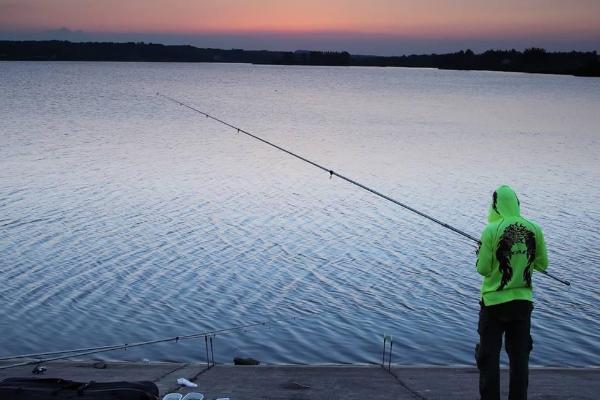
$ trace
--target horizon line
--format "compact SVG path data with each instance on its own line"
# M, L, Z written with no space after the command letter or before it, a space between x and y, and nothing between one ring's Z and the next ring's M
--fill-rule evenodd
M464 35L460 36L440 35L414 35L394 33L331 30L299 32L263 31L218 31L178 32L170 31L140 32L94 31L73 30L64 26L56 29L22 29L14 30L0 27L0 40L26 41L61 40L76 42L141 42L168 45L188 45L201 48L240 49L252 50L257 49L272 51L289 51L289 49L304 49L314 51L347 51L353 54L363 54L384 56L418 54L450 53L466 49L481 52L491 49L523 50L534 47L544 48L550 51L600 51L600 34L585 38L565 36L556 37L545 35L494 35L482 36Z
M168 47L171 46L187 46L203 50L236 51L260 52L264 51L277 53L286 52L290 53L301 52L340 53L347 53L351 56L378 57L388 58L393 57L422 56L445 55L471 51L475 55L481 55L487 52L518 52L522 53L528 50L540 50L546 53L600 53L598 50L549 50L542 47L530 46L521 50L514 48L491 48L481 51L475 51L466 47L455 51L451 51L444 53L437 52L427 53L416 53L397 55L382 55L353 53L346 50L312 50L299 48L291 50L274 50L258 49L230 48L202 47L191 44L167 44L150 41L100 41L96 40L86 41L62 39L44 39L40 40L36 39L26 40L8 40L0 38L0 42L59 42L70 43L93 44L124 44L147 45L156 45Z

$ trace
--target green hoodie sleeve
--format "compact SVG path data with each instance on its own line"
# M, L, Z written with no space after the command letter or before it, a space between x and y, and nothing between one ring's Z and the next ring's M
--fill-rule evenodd
M493 242L492 233L488 226L484 230L481 236L480 245L477 254L477 263L476 261L477 272L483 276L489 276L492 271L492 266L494 257L493 252Z
M535 270L540 271L544 271L547 269L548 263L547 251L545 242L543 234L541 228L537 227L536 248L536 256L534 261L532 265Z

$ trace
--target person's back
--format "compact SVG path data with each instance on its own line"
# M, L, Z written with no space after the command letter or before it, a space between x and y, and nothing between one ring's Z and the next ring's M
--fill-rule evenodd
M541 229L538 225L520 216L520 204L514 191L509 186L501 186L494 192L488 218L489 223L483 231L477 259L477 271L484 277L481 289L481 307L478 330L480 337L480 343L476 352L477 364L480 371L480 393L483 400L499 400L499 359L503 333L506 333L506 350L509 356L510 366L510 388L509 400L527 399L529 353L532 347L530 332L530 322L532 307L532 276L533 270L545 271L548 263L545 243Z

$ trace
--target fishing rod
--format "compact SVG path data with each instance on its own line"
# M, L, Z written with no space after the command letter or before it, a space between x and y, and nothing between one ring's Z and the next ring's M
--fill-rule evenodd
M335 176L362 189L382 198L431 221L468 239L479 245L481 244L480 240L469 234L436 218L418 210L408 205L378 191L322 165L308 159L291 151L258 136L230 123L209 114L194 107L164 94L157 92L157 95L162 97L202 115L237 131L272 147L296 158L324 171L329 174L330 178ZM565 285L570 286L570 282L557 277L545 271L537 271Z
M321 311L312 311L302 315L290 316L278 319L268 320L249 323L221 329L206 331L185 335L132 343L126 343L114 345L93 347L59 351L8 356L0 359L0 361L12 360L26 358L33 358L43 356L56 355L53 357L33 360L4 366L0 366L0 370L30 365L39 364L76 357L113 351L116 350L126 350L131 348L169 342L177 342L192 339L233 333L237 331L272 325L316 315L321 314Z

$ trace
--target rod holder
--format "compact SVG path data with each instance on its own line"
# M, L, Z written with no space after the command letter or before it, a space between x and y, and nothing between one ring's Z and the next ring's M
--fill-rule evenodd
M210 343L211 353L212 362L212 366L214 366L216 365L214 356L213 339L215 336L216 335L212 335L209 339Z
M385 368L386 354L387 343L389 342L388 363L388 371L391 371L391 364L393 345L393 337L390 335L384 335L383 344L382 358L382 362L381 364L382 368Z
M204 336L205 340L206 358L207 368L210 368L209 356L208 343L208 336Z

